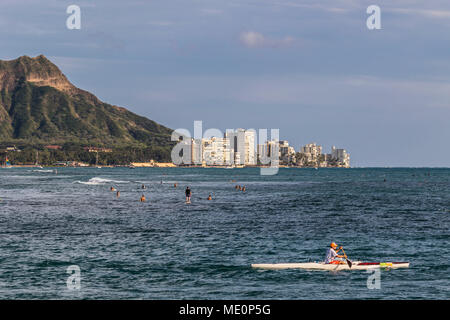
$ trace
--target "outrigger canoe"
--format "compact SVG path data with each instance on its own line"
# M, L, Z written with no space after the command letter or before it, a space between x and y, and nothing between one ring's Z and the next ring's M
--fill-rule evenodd
M392 269L403 268L409 268L409 262L370 262L352 261L352 267L350 268L347 263L341 264L328 264L315 262L301 263L289 263L267 264L253 264L250 266L254 268L267 269L279 270L282 269L306 269L329 270L333 271L342 270L365 270L379 268L388 268Z

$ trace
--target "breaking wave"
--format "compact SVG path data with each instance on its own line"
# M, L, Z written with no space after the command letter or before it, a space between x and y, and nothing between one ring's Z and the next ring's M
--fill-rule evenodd
M88 185L101 185L114 183L118 184L129 183L129 181L125 181L108 179L97 177L95 177L90 179L86 182L87 181L76 181L75 183L83 184Z

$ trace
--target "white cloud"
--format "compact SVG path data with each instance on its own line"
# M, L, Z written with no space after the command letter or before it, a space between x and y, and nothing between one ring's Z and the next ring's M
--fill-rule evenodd
M260 33L252 31L248 31L240 34L240 42L245 46L250 48L269 47L275 48L276 47L284 47L292 45L294 42L294 37L287 36L281 39L274 38L270 38L266 37Z
M259 77L255 79L246 81L240 81L240 87L235 90L233 95L235 99L249 103L264 104L286 104L334 106L344 107L348 105L359 106L363 108L381 107L412 108L449 108L450 94L450 82L442 80L438 81L414 81L406 79L394 79L364 76L347 76L343 77L321 76L284 76L282 77Z
M409 15L418 15L429 18L439 18L441 19L450 18L450 8L447 0L442 1L434 0L430 0L426 2L421 1L401 0L396 0L394 4L391 0L380 0L377 4L381 7L382 11L385 11ZM359 0L337 0L323 1L320 3L301 3L292 1L277 0L273 2L268 2L273 5L296 8L327 11L333 13L339 13L344 14L352 11L363 10L367 7Z
M450 11L448 10L436 10L416 9L395 8L391 9L388 9L392 12L403 14L412 14L419 15L430 18L450 18Z
M155 26L166 27L174 25L174 22L170 21L150 21L146 23L153 26Z
M288 7L306 9L310 9L317 10L326 11L334 13L341 13L343 14L356 9L360 8L361 4L357 2L347 1L338 1L334 0L329 3L310 3L308 4L289 1L277 1L270 3L273 5Z
M223 11L218 9L214 9L204 8L206 9L201 9L201 12L206 15L215 15L222 14L223 12Z
M441 108L450 109L450 79L432 79L420 81L405 79L394 79L359 75L349 76L286 75L270 76L209 76L177 76L159 77L148 80L149 86L145 91L145 97L140 97L151 103L196 103L200 105L208 101L225 101L238 104L279 106L284 105L328 107L367 109L388 109L395 108L403 110L414 109Z

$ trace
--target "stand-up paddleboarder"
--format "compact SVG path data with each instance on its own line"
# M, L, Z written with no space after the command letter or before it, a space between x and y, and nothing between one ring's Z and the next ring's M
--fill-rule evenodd
M186 197L186 203L191 203L191 191L189 187L190 186L186 187L185 193Z

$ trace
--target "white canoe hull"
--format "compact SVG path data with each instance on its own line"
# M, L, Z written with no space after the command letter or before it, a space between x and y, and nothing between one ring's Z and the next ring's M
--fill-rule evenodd
M364 270L380 268L388 268L392 269L403 268L409 268L409 262L395 262L375 263L371 263L356 261L352 262L352 266L350 269L347 263L343 264L329 264L312 262L306 263L289 263L267 264L254 264L250 265L254 268L269 269L275 270L286 269L306 269L329 270L333 271L342 270Z

